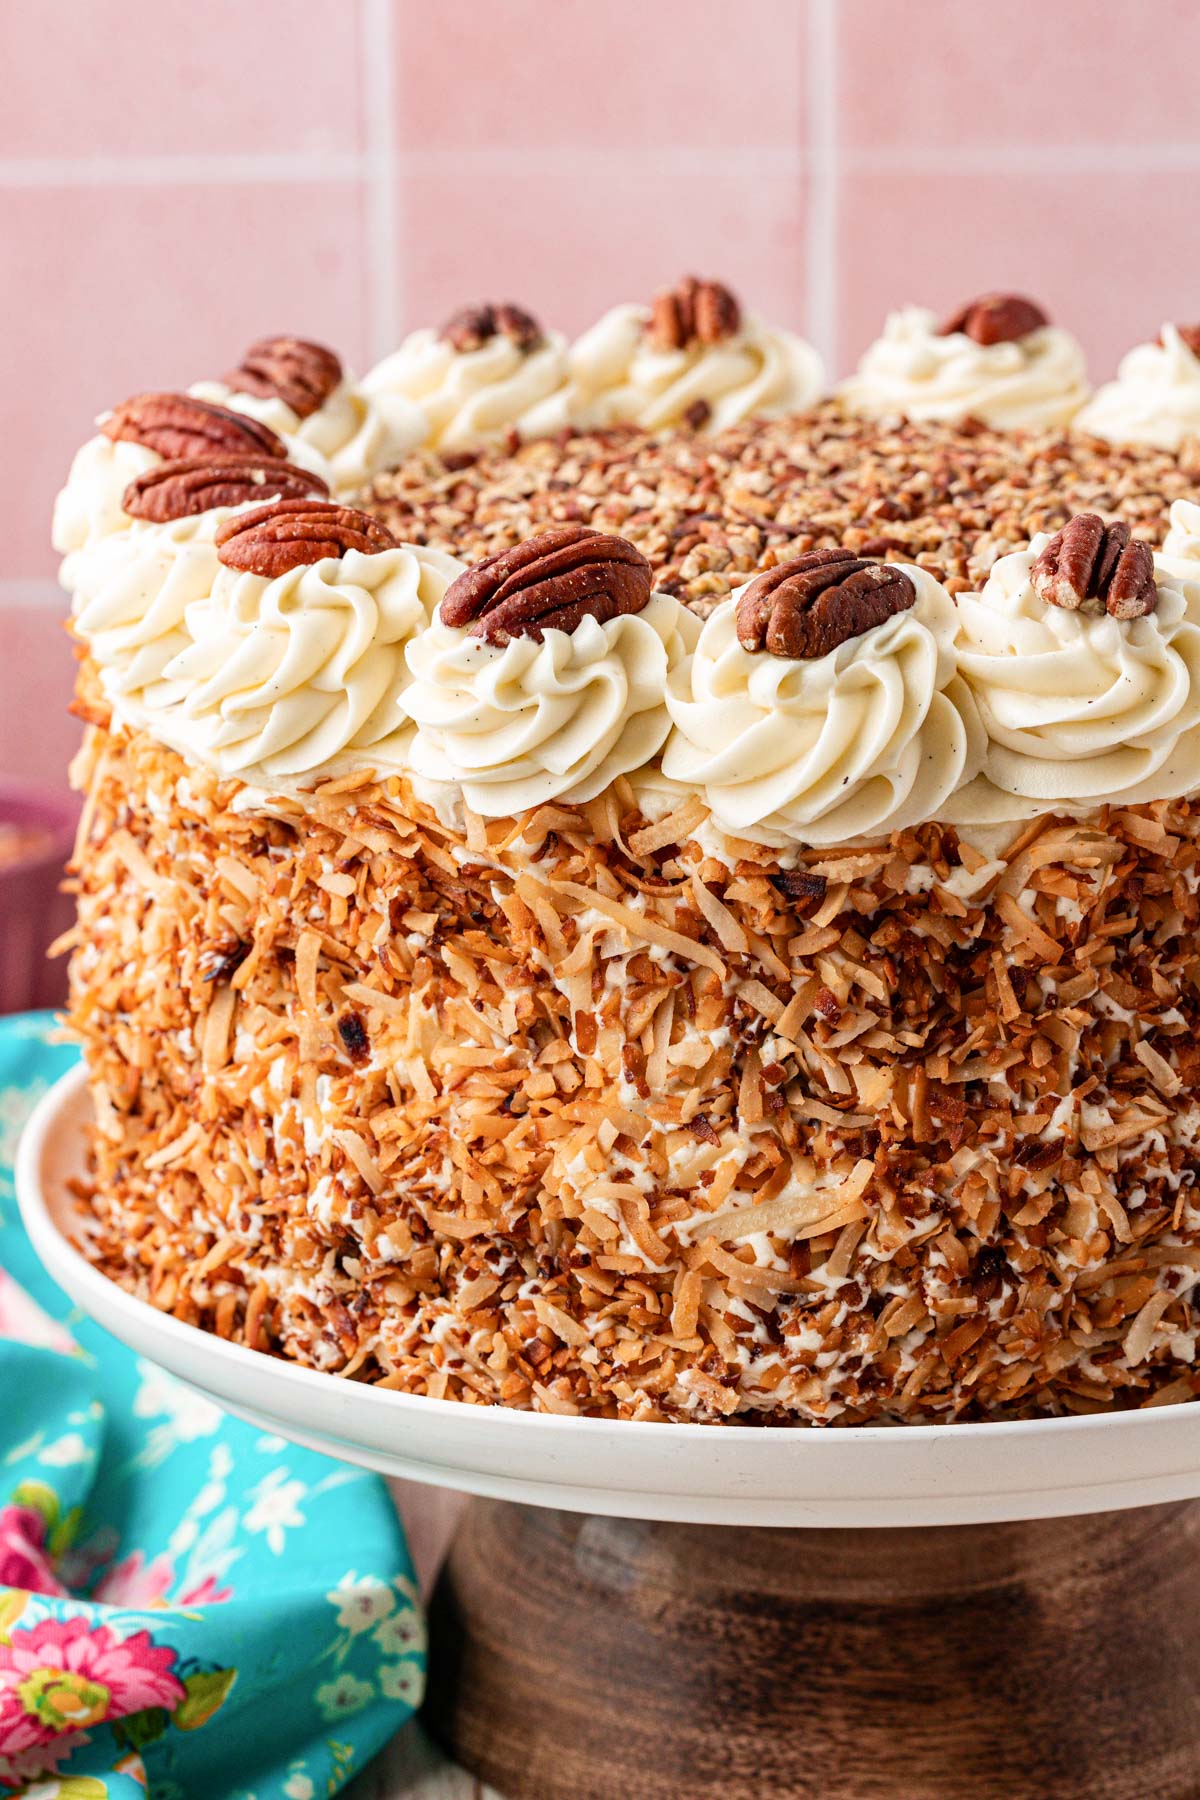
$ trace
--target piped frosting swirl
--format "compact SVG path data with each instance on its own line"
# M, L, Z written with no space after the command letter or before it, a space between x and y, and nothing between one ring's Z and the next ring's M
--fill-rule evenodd
M873 419L901 415L917 420L956 422L972 416L997 429L1044 428L1068 424L1088 397L1086 367L1081 346L1066 330L1045 324L1016 340L982 344L961 331L943 332L933 311L911 306L888 315L882 336L864 353L856 373L840 386L839 395L847 410Z

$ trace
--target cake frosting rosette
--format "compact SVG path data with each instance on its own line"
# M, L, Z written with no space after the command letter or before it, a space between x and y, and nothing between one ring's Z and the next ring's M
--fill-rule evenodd
M532 315L513 303L486 303L460 310L439 330L424 328L411 333L398 349L373 368L363 382L364 392L380 407L399 401L419 408L426 419L425 441L436 450L459 450L504 437L511 430L522 436L538 436L560 429L567 421L563 404L566 376L566 342L560 333L546 332Z
M403 751L407 723L398 699L409 680L403 652L462 565L442 552L400 544L372 517L329 502L297 500L226 512L201 542L166 531L146 551L165 571L157 597L139 620L129 623L122 604L129 582L90 599L78 622L122 715L220 773L261 781L328 773L345 756L358 767L376 757L393 764Z
M190 392L263 422L284 442L291 460L320 474L336 497L349 495L395 464L427 438L429 426L423 411L402 393L368 387L348 376L335 352L310 341L287 335L261 339L248 349L240 364L220 381L201 381Z
M652 594L649 564L624 540L573 525L546 531L472 568L451 587L431 625L407 647L413 681L403 700L418 729L410 753L416 775L460 788L469 807L485 817L512 815L551 800L583 802L595 797L616 777L642 767L659 752L671 725L663 699L665 684L696 641L700 623L669 594Z
M1200 436L1200 327L1165 323L1157 341L1137 345L1122 358L1116 379L1101 386L1074 420L1075 428L1115 444L1140 443L1177 451L1187 439Z
M943 324L927 308L907 307L888 315L882 336L865 351L856 373L838 389L847 410L873 419L900 415L917 420L959 422L971 417L997 429L1043 428L1067 425L1088 397L1084 352L1072 334L1051 324L1041 307L1016 295L989 295L968 303Z
M839 550L816 550L780 565L741 588L708 618L692 658L671 673L666 701L674 727L663 757L664 774L701 792L717 826L735 836L772 844L825 845L893 831L936 815L952 791L979 766L983 741L972 700L956 677L954 646L957 623L954 602L936 579L916 565L879 564Z
M756 316L746 316L732 292L721 283L688 278L658 296L651 307L628 304L614 307L572 345L568 358L570 387L564 403L569 420L582 430L629 422L651 431L682 425L715 432L751 417L804 411L820 398L824 376L818 352L797 336L769 326Z
M1189 616L1188 597L1123 523L1106 525L1096 514L1079 514L1054 537L1043 536L997 562L981 594L958 597L962 629L957 661L988 733L984 769L952 800L947 816L963 822L1009 821L1053 809L1082 812L1104 805L1166 799L1195 791L1200 780L1200 626Z

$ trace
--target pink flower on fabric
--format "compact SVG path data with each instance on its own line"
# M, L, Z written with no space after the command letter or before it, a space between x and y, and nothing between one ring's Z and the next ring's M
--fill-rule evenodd
M146 1562L142 1551L135 1551L108 1571L94 1591L93 1599L104 1604L142 1610L170 1605L190 1606L222 1602L232 1597L232 1589L218 1586L215 1576L210 1574L192 1582L168 1600L176 1579L175 1567L169 1557L161 1554Z
M77 1618L64 1621L46 1620L28 1629L13 1628L7 1643L0 1643L0 1759L52 1741L60 1733L76 1731L153 1707L173 1710L185 1697L185 1688L173 1673L176 1651L155 1645L146 1630L123 1639L113 1627Z
M68 1590L57 1580L45 1551L46 1525L43 1516L32 1507L7 1504L0 1508L0 1588L14 1588L45 1595L64 1596Z

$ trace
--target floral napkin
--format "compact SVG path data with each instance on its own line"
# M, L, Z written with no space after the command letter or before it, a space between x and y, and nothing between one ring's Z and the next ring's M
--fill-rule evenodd
M50 1043L48 1015L0 1018L0 1793L40 1800L272 1800L310 1800L335 1793L404 1722L420 1698L424 1676L424 1628L403 1533L380 1480L237 1422L82 1318L41 1270L20 1225L11 1178L17 1135L33 1103L76 1058L73 1049Z

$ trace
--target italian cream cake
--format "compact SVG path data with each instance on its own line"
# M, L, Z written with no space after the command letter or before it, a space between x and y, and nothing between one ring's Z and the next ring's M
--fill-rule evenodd
M462 377L485 425L474 436L461 402L353 497L288 420L315 417L346 378L303 340L267 340L250 356L252 413L235 385L139 396L110 413L58 505L88 733L74 772L86 796L76 856L70 1011L96 1109L79 1241L112 1279L185 1322L344 1377L463 1402L642 1419L820 1424L968 1420L1168 1403L1193 1398L1200 1240L1195 1168L1200 1109L1200 521L1192 450L1103 442L1052 417L1022 429L818 399L820 376L774 419L681 408L650 430L637 410L673 355L677 381L714 356L768 355L713 284L684 284L636 319L610 319L613 410L582 418L576 351L493 303L354 390L422 408ZM528 438L484 401L489 344L499 388L547 353L570 393ZM1049 329L991 295L951 333L982 349Z

